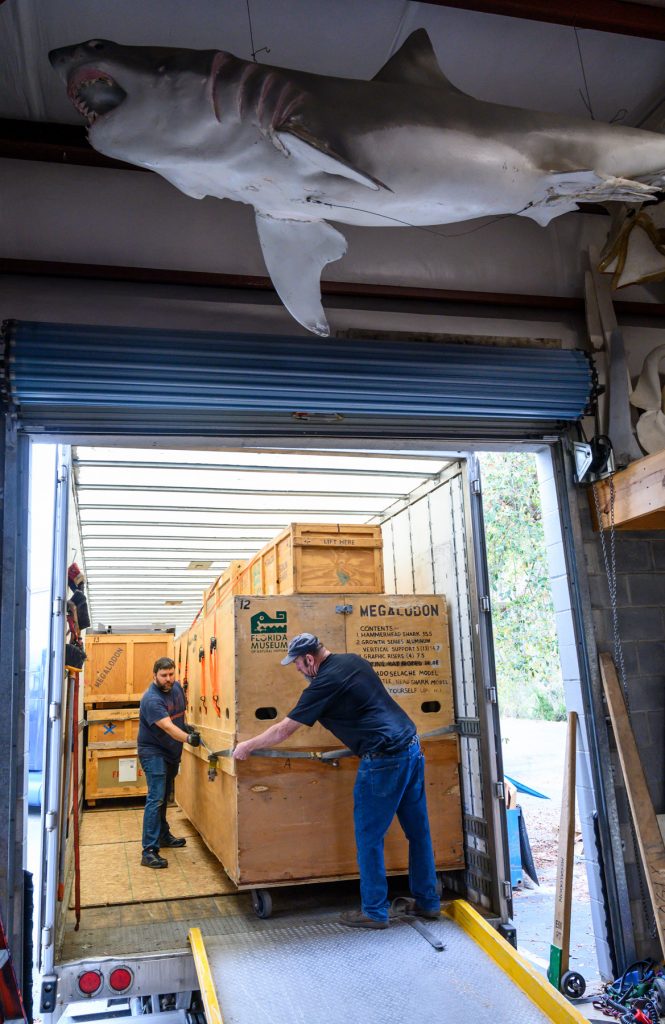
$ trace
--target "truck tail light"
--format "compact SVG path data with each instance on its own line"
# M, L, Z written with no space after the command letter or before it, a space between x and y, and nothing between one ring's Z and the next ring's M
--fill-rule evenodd
M116 992L124 992L132 986L133 978L133 974L127 967L121 967L113 970L109 977L109 986Z
M88 970L81 974L78 980L78 986L81 993L87 996L93 996L102 987L103 979L101 972L94 970Z

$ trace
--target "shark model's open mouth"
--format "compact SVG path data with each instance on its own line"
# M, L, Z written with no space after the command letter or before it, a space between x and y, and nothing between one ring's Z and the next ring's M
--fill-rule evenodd
M91 126L97 119L118 107L128 95L108 74L90 66L75 70L69 77L67 87L68 95L76 108L88 121Z

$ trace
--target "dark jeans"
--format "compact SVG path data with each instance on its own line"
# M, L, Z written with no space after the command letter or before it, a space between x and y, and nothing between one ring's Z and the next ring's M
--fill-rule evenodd
M170 833L166 818L167 801L171 791L174 780L178 772L179 764L173 764L158 756L139 759L145 776L148 789L143 820L142 843L144 852L149 849L158 850L162 840Z
M424 910L439 910L440 903L426 802L424 779L424 757L417 741L404 751L394 756L369 758L361 758L354 789L354 820L360 880L362 910L368 917L387 921L389 900L384 858L384 838L396 814L409 843L409 886L412 895Z

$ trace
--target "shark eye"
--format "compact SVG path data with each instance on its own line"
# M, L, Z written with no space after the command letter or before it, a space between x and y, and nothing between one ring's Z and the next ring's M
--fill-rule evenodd
M104 49L105 45L103 41L99 40L91 40L86 44L89 49L97 50L98 51Z

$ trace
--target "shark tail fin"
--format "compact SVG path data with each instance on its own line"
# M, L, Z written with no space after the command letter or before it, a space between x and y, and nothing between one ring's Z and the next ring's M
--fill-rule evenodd
M396 53L381 68L372 80L393 83L409 83L448 89L454 92L461 92L448 79L441 70L431 42L425 29L421 28L411 33Z

